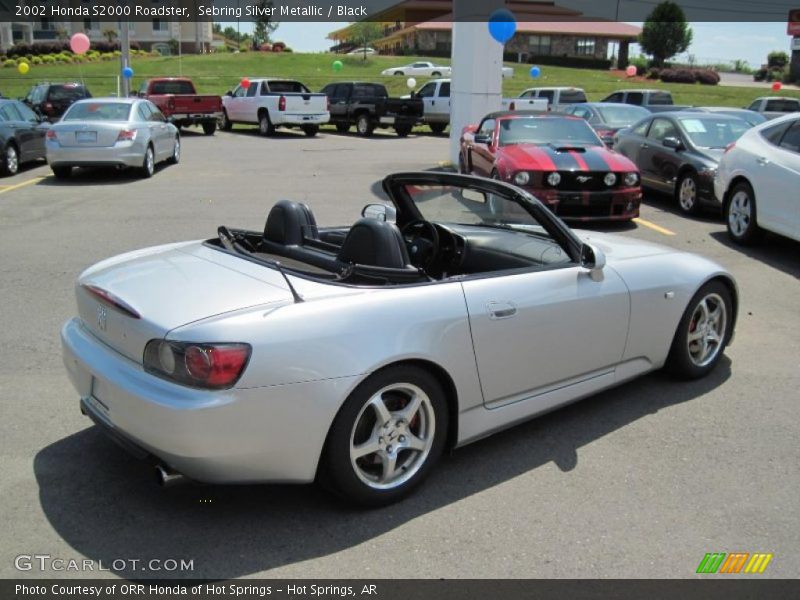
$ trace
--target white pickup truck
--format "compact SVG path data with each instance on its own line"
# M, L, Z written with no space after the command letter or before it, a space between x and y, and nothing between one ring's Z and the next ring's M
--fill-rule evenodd
M451 103L450 95L451 79L444 78L430 81L424 84L413 96L423 100L424 110L422 122L428 125L433 133L442 133L449 124ZM502 106L504 110L547 110L547 101L529 98L508 98L502 100Z
M246 87L239 85L223 97L223 112L220 128L229 131L234 123L258 125L261 135L271 136L277 127L300 127L310 138L318 133L320 125L328 122L330 117L327 95L320 93L313 93L303 84L297 81L271 78L250 78Z

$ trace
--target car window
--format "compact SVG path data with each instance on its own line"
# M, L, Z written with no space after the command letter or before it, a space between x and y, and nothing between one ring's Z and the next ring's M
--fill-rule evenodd
M162 122L166 122L166 118L156 105L153 104L148 101L146 103L151 112L149 119L151 121Z
M592 112L588 109L584 107L574 107L569 111L575 116L589 120L592 116Z
M66 100L71 101L88 97L85 89L82 85L74 84L64 84L62 85L51 85L49 89L48 98L52 101L62 101Z
M587 98L583 90L562 90L560 96L559 104L570 103L582 103L587 102Z
M648 117L633 127L632 132L636 135L644 137L647 135L647 131L651 121Z
M479 134L488 135L490 136L493 135L495 127L495 119L485 119L481 124L478 131Z
M449 98L450 96L450 87L451 85L449 81L447 82L443 82L440 87L439 93L439 97L446 98L444 97Z
M623 93L619 92L610 95L602 101L604 102L617 103L622 103L623 101Z
M548 104L552 103L554 97L554 93L556 93L552 90L539 90L537 97L539 98L543 98L547 99L548 103Z
M62 118L63 121L77 120L100 121L127 121L132 107L130 103L116 102L102 102L87 101L73 104Z
M240 85L234 89L234 90L232 94L233 97L238 98L244 97L247 91L248 90Z
M565 117L519 117L517 118L508 118L500 120L499 137L499 145L504 146L514 144L528 144L566 146L602 146L602 142L592 128L587 124L585 120Z
M2 116L4 121L21 121L22 119L19 114L11 103L7 103L0 106L0 116Z
M310 90L300 82L291 80L271 80L273 81L266 82L270 92L275 93L310 93Z
M140 86L138 93L141 95L146 95L148 86L148 81L143 81Z
M334 94L334 97L344 99L349 97L349 92L351 87L350 84L337 84Z
M656 118L653 121L649 131L647 137L661 143L666 137L672 137L680 139L677 127L669 120L664 118Z
M38 122L36 114L28 107L21 102L15 101L13 105L21 116L22 120L30 122Z
M760 130L760 135L766 139L769 142L775 145L779 144L781 139L791 124L791 123L783 122L785 123L776 124Z
M421 88L417 94L417 97L424 98L433 97L436 89L436 83L430 82L425 85Z
M256 96L256 94L259 88L260 84L259 82L251 82L247 90L246 95L248 97L252 97Z
M800 121L795 121L793 125L787 130L780 142L781 147L792 152L800 153Z
M649 104L654 106L658 106L673 105L673 100L670 93L666 92L654 92L650 94L649 100ZM635 104L632 101L631 104Z
M413 69L414 68L424 68L428 67L428 63L423 63L425 62L421 63L414 63L411 65Z
M137 108L136 114L137 116L137 120L142 121L148 121L151 112L149 108L146 103L140 103Z
M522 92L519 97L522 98L531 98L535 96L535 90L527 90L523 92Z
M602 121L607 125L620 128L624 127L628 127L639 122L641 119L645 118L650 114L648 110L644 108L625 104L618 104L620 105L597 107L596 110L602 118Z
M171 81L167 80L153 82L150 92L154 95L175 94L181 94L190 95L195 94L194 85L188 81Z
M766 111L777 112L789 112L800 111L800 101L791 99L769 99L766 104Z
M749 110L758 111L761 105L761 101L759 100L755 100L748 108Z
M710 115L700 115L692 117L683 117L679 119L683 129L686 134L696 146L706 148L725 148L740 137L750 126L743 120L736 118L723 118Z
M643 93L639 92L628 92L626 103L633 105L642 105L644 97Z

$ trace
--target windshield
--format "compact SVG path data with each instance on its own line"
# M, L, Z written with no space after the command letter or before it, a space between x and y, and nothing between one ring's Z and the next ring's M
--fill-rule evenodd
M660 105L673 105L673 100L669 92L651 92L649 100L649 104L653 106Z
M183 95L195 95L194 85L189 81L159 81L153 82L150 89L150 93L154 95L176 94Z
M700 116L696 117L685 117L679 119L682 127L695 146L705 148L724 148L738 139L743 133L749 129L750 125L744 121L739 119L726 117Z
M560 146L602 146L603 144L591 127L583 119L548 117L530 117L528 118L508 118L500 121L500 129L499 142L500 146L525 143L542 145L549 144Z
M648 110L644 108L636 106L619 104L619 105L596 107L597 111L601 116L603 123L611 127L618 128L628 127L636 123L650 114Z
M78 120L101 121L128 121L131 105L132 104L119 102L106 102L102 103L92 102L83 102L81 103L73 104L62 119L63 121Z
M80 85L70 84L63 85L54 85L50 87L49 98L52 101L71 100L75 100L87 97L87 93L84 87Z

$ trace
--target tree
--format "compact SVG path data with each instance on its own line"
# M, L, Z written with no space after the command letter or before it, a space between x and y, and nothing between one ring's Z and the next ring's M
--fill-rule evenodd
M644 24L642 33L639 39L639 43L643 51L653 57L654 66L661 68L666 60L688 49L692 42L693 34L691 29L686 21L683 10L675 3L668 0L657 5L647 18Z
M222 34L222 27L221 23L215 22L212 25L212 33L217 34Z
M384 36L383 30L379 23L375 22L370 22L363 21L352 24L348 32L348 42L356 44L360 48L366 49L369 43ZM363 57L366 59L366 50Z
M259 0L257 6L259 15L255 21L254 37L254 45L257 45L268 42L271 34L277 29L279 24L273 21L271 17L264 14L272 11L266 10L273 7L273 2L270 0Z
M118 34L116 30L112 28L107 28L102 31L102 35L107 39L109 43L113 43Z

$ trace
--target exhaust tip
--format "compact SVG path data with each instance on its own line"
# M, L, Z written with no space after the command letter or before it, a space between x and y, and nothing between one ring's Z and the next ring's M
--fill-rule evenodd
M160 487L167 488L183 484L187 482L188 478L182 474L169 468L169 467L162 465L157 465L155 468L156 481Z

